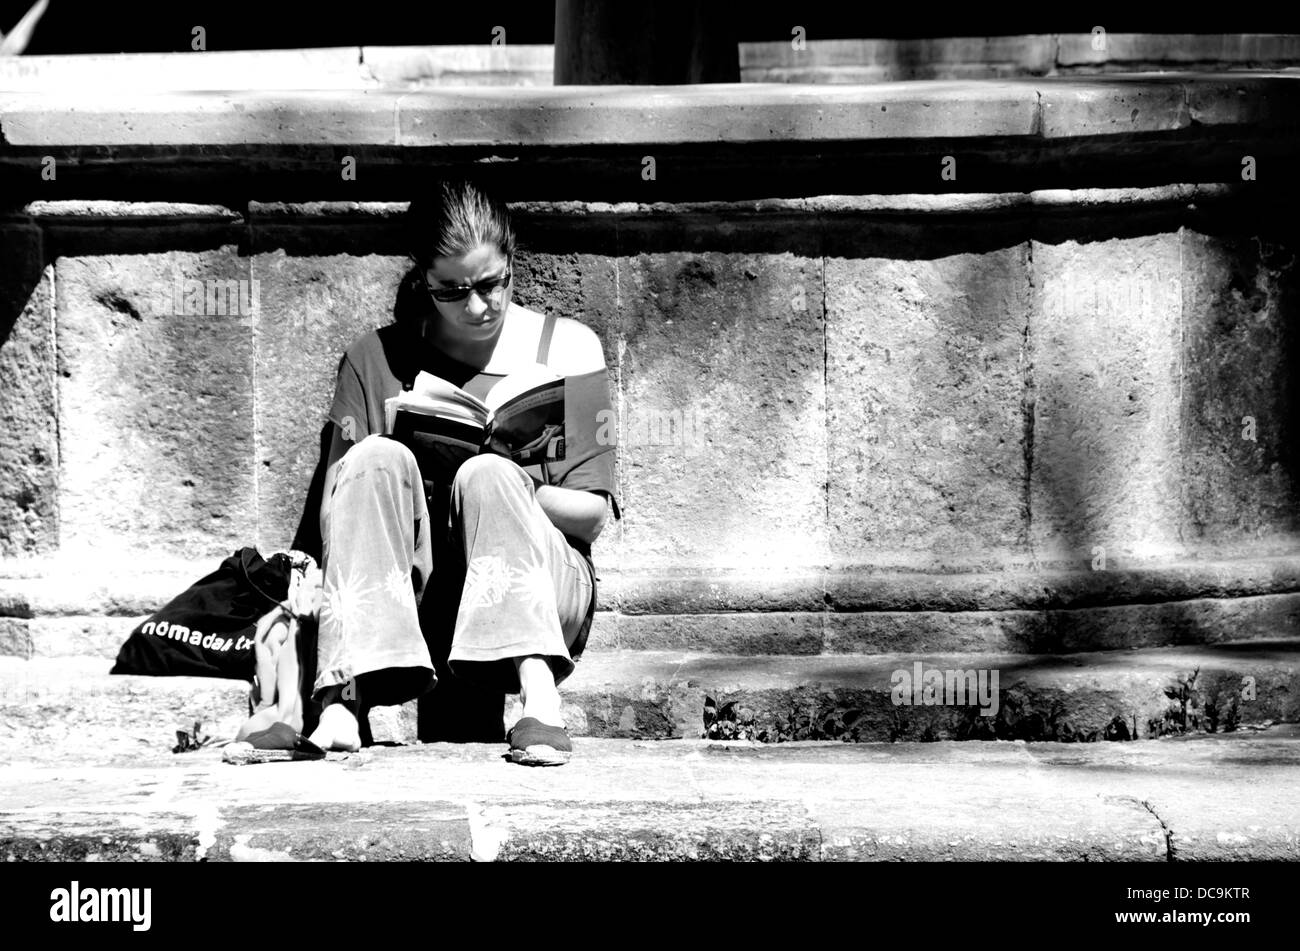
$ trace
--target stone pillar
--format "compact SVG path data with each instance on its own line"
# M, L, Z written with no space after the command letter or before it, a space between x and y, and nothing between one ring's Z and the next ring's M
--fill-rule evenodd
M720 83L740 81L738 35L734 12L720 4L688 2L682 0L660 3L608 3L603 0L557 0L555 27L555 85L620 85Z

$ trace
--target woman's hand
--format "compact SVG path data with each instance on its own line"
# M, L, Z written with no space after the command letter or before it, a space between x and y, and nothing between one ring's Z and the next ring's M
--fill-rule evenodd
M288 635L288 625L292 618L282 607L276 606L269 611L259 619L256 625L253 638L255 644L282 644ZM284 623L277 627L280 622Z

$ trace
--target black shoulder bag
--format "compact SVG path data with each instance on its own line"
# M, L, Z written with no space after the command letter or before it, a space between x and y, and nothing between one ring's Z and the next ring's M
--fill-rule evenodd
M218 569L191 585L133 630L120 650L111 674L205 676L253 681L255 670L253 635L258 621L277 604L284 607L290 585L291 559L287 553L278 553L265 560L254 547L242 547L224 560Z

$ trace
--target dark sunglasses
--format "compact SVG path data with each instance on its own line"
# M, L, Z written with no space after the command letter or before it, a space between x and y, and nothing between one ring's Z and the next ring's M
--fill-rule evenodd
M512 268L508 266L506 272L500 277L482 281L472 285L463 285L451 287L433 287L428 279L427 272L417 263L416 268L427 291L434 300L444 303L453 303L465 300L471 292L476 292L493 310L500 309L504 304L506 291L512 279Z

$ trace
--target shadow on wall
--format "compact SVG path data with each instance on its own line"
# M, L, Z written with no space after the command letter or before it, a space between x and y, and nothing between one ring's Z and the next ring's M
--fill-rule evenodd
M1264 200L1189 208L1181 204L1147 212L1141 234L1132 233L1122 208L1071 219L1046 214L1034 221L1033 302L1026 422L1034 542L1046 546L1054 530L1063 550L1076 555L1070 567L1085 570L1125 569L1144 543L1160 539L1184 557L1213 560L1292 550L1300 521L1300 304L1296 256L1300 243L1291 219ZM1045 282L1069 280L1090 267L1102 291L1071 314L1068 294L1043 294ZM1188 629L1164 631L1165 643L1204 643L1224 636L1202 613L1188 612ZM1160 302L1155 280L1172 279L1171 299ZM1162 396L1173 418L1160 420ZM1247 416L1254 439L1243 438ZM1122 236L1132 243L1099 244ZM1142 335L1157 323L1161 333ZM1152 261L1166 261L1170 274Z
M332 437L333 423L326 420L320 431L318 443L318 460L308 485L306 499L297 530L292 543L292 549L310 554L319 563L322 556L322 541L319 518L320 509L323 499L323 491L327 459Z
M56 549L58 543L57 474L58 448L57 443L55 357L48 320L48 297L53 291L48 283L43 284L42 235L36 228L0 228L0 261L5 273L0 274L0 403L4 404L5 434L0 446L0 540L0 555L11 556L42 553Z
M17 321L32 298L41 278L42 271L41 248L41 234L35 229L6 229L0 229L0 252L3 256L5 275L4 283L0 285L0 344L8 343L13 335Z
M1184 410L1188 442L1185 464L1191 490L1195 480L1211 481L1213 492L1188 492L1184 502L1189 543L1225 536L1246 542L1274 533L1296 534L1300 527L1300 382L1300 270L1297 266L1300 237L1291 223L1265 218L1240 224L1207 222L1183 233L1184 257L1198 272L1189 276L1195 292L1184 292L1184 315L1187 336Z

